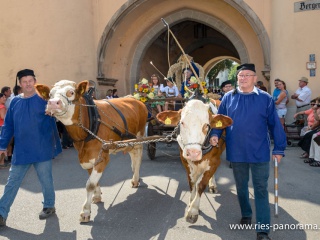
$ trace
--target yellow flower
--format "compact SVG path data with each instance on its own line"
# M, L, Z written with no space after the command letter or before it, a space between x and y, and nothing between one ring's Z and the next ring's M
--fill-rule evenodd
M145 97L141 97L140 100L142 102L146 102L147 100L147 98Z
M146 88L144 89L143 90L144 94L145 93L149 92L149 90L150 89Z
M204 94L207 94L208 93L208 89L204 88Z
M202 83L201 81L201 85L204 86L206 85L206 82L203 81Z

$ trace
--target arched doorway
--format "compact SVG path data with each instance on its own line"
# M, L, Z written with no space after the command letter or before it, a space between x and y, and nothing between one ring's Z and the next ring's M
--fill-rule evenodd
M177 8L171 11L162 7L157 8L161 15L177 33L182 29L192 29L192 35L197 39L201 34L202 38L195 41L188 42L185 47L185 51L194 57L196 62L200 61L202 66L209 66L207 63L221 56L229 56L234 58L241 62L249 62L253 60L258 64L260 69L269 71L270 62L269 49L269 40L265 30L259 20L254 13L243 1L236 3L233 1L214 1L218 2L229 11L233 12L237 9L237 17L241 18L240 25L236 21L227 24L232 16L232 14L225 13L224 19L216 17L217 14L213 11L212 14L193 8L187 8L188 4L192 5L192 1L187 0L183 7L180 1L166 1L167 6L169 2ZM145 77L155 71L149 63L151 59L161 71L166 75L168 64L165 45L166 29L160 19L157 15L149 24L141 23L141 29L144 25L144 31L135 33L130 31L132 41L131 48L124 53L122 48L122 54L127 54L122 75L126 84L126 91L130 92L139 78ZM133 19L131 13L146 15L143 7L150 9L152 1L140 1L131 1L136 4L139 3L139 7L133 8L133 5L127 4L114 16L113 21L108 24L101 39L98 51L98 77L113 79L115 75L120 75L119 70L117 73L111 68L116 66L117 62L111 63L110 59L106 65L106 53L112 53L107 56L116 59L120 54L113 50L115 47L124 48L121 44L117 46L111 42L117 31L127 31L124 26L120 27L122 22L128 23L129 19ZM209 46L216 46L224 49L226 51L219 54L209 56L210 51L205 55L201 54L201 48L206 48ZM170 55L170 60L171 64L177 59L181 52L175 50L173 43ZM203 34L205 30L208 35L208 31L215 35L220 37L214 39ZM244 43L248 34L255 43L255 44ZM244 29L246 35L237 29L243 25L242 20L246 26ZM187 42L183 37L185 32L181 31L182 34L178 36L179 40ZM209 4L207 0L202 3ZM203 10L207 7L203 5Z

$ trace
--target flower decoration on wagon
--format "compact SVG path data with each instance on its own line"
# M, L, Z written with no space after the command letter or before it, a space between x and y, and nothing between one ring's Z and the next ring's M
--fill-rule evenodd
M136 99L142 101L140 102L145 102L149 100L147 99L153 99L154 97L154 90L150 85L147 79L143 78L138 84L135 84L135 92L133 93L133 97Z
M208 93L208 89L206 87L206 83L205 81L201 81L196 78L197 77L192 76L190 79L190 85L188 86L184 86L184 88L186 92L184 95L185 98L189 98L195 91L196 90L201 94L206 95ZM201 83L202 89L200 86Z

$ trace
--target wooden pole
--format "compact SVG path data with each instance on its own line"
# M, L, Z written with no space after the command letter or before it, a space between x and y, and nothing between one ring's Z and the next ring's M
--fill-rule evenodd
M164 24L168 29L168 31L174 39L178 46L182 52L185 59L188 63L194 74L199 83L201 91L204 92L203 87L200 80L198 75L190 62L186 55L186 54L181 46L179 42L172 31L171 31L167 22L162 18L161 19Z
M275 204L274 202L275 210L275 217L278 217L278 162L276 157L274 160L274 200Z

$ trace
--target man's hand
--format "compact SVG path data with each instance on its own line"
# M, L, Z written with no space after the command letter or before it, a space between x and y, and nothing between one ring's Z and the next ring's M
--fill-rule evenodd
M218 142L218 137L216 136L212 136L210 139L210 144L213 146L217 146Z
M277 159L277 161L279 164L283 156L281 155L272 155L272 160L273 160Z
M0 155L3 154L6 156L7 156L7 150L0 150Z

